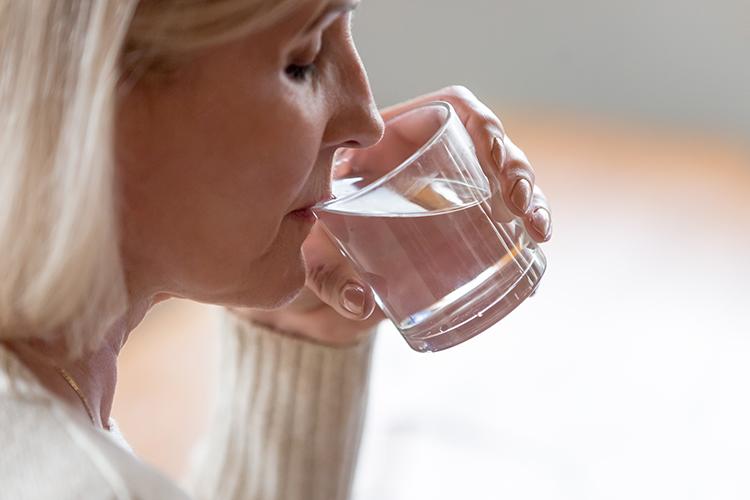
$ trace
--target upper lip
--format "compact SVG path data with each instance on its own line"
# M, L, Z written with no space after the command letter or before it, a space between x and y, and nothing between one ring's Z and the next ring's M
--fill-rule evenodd
M333 152L324 164L318 167L327 173L327 177L325 180L322 178L318 178L314 185L309 186L314 189L313 196L305 198L301 205L297 206L293 211L303 210L307 210L320 203L333 199L332 189L330 177L333 159Z
M328 188L325 192L318 196L310 199L294 210L304 210L309 209L318 204L333 199L332 191Z

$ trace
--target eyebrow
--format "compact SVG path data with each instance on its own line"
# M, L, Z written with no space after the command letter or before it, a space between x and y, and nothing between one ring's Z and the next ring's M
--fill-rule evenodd
M332 15L337 15L355 10L359 6L360 2L359 0L340 1L329 4L317 18L304 29L305 34L312 32L321 24Z

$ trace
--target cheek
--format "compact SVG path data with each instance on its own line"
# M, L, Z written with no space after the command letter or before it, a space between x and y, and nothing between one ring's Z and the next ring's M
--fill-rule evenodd
M285 290L297 287L304 278L299 249L310 227L284 217L315 193L309 186L318 161L325 122L313 98L302 98L276 80L268 85L227 73L202 85L202 79L193 79L188 87L175 89L153 101L124 102L118 115L117 146L118 166L122 184L128 239L132 241L132 250L169 279L194 290L223 290L246 288L278 280ZM253 81L253 90L248 92L248 81Z
M264 129L245 142L252 153L253 168L259 182L257 187L258 195L274 203L292 203L303 190L318 161L322 134L318 130L317 124L313 123L304 117L298 116L298 118L268 123Z
M167 122L152 121L151 134L144 129L130 143L128 150L133 156L126 176L137 183L141 193L160 207L158 211L168 216L167 208L177 218L178 213L200 229L200 221L205 221L205 229L226 230L228 236L233 225L247 237L250 228L266 234L291 208L303 191L317 160L321 140L317 125L299 112L265 113L257 106L247 105L248 112L205 114L194 116L179 108L159 115L170 117ZM250 114L248 109L254 109L257 114ZM251 119L262 115L266 119Z

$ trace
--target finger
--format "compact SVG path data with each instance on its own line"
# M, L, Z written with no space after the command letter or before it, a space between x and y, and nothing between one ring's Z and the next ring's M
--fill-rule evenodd
M318 223L314 227L303 245L303 253L307 271L306 284L320 299L346 318L360 320L369 317L375 308L375 303L370 289L355 272L348 260L344 257Z
M525 153L513 143L507 135L499 118L470 91L462 87L450 87L445 98L453 105L474 142L476 153L485 174L493 185L493 196L491 202L493 217L502 222L509 222L514 216L523 217L530 209L535 183L535 173ZM499 192L500 196L494 194L495 189Z
M505 133L502 123L498 117L467 88L459 85L455 85L430 93L418 97L390 107L380 111L385 121L416 106L439 100L448 102L452 105L460 119L472 138L478 158L483 169L491 182L495 182L501 166L504 153L502 150ZM497 156L493 160L493 153Z
M503 196L502 191L498 189L499 190L494 191L489 201L490 210L492 219L498 222L504 223L508 223L516 219L516 217L507 206Z
M537 242L546 242L551 238L552 232L551 212L546 197L540 188L536 186L533 193L532 199L528 213L523 218L525 227L530 236Z
M501 222L508 222L517 216L522 217L534 212L539 224L546 214L532 210L535 187L535 173L525 153L513 143L507 135L499 118L469 90L462 86L451 86L436 92L431 93L383 110L383 118L387 119L415 106L436 100L443 100L451 103L471 137L474 144L477 157L494 190L490 202L493 218Z
M507 134L503 142L506 155L499 176L504 201L507 207L517 216L524 216L529 210L531 206L535 184L535 172L524 152L513 143Z
M503 126L498 117L467 88L460 85L453 85L434 92L428 93L381 110L381 114L385 121L396 116L417 106L439 100L447 101L456 109L457 113L466 126L467 120L473 116L481 116L493 123L499 136L504 136Z
M494 220L508 223L525 212L515 209L508 203L508 199L515 185L507 186L507 181L503 181L503 169L508 160L525 159L522 152L508 141L512 149L508 151L506 145L506 134L501 120L469 90L460 86L453 86L408 102L403 106L412 106L423 101L439 99L447 101L452 105L465 127L473 142L474 149L480 164L491 185L492 196L489 202ZM514 161L511 165L515 182L522 178L533 179L533 172L523 166L528 165ZM522 191L527 188L528 183L523 183L516 189ZM532 182L528 189L529 199L531 194Z

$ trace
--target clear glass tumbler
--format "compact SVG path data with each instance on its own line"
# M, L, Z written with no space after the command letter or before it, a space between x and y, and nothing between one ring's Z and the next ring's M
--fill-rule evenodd
M313 208L315 215L373 292L377 303L414 350L421 352L442 350L456 345L482 332L508 314L535 290L546 267L546 257L527 234L520 220L503 223L493 220L490 197L499 195L482 171L471 139L450 103L438 101L412 109L387 121L384 139L372 148L338 150L334 159L333 199Z

